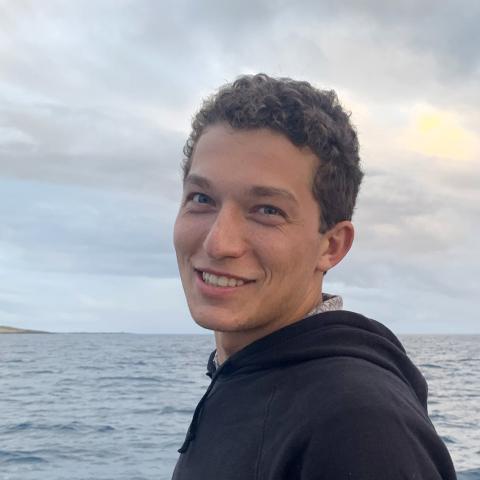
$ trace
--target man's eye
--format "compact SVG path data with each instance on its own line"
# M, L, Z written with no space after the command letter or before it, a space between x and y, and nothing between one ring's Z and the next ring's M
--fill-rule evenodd
M201 193L195 193L190 196L190 200L198 204L206 204L210 203L211 200L209 196L205 194Z
M282 216L283 214L282 210L273 206L267 205L259 207L258 211L263 214L269 216L274 216L278 215Z

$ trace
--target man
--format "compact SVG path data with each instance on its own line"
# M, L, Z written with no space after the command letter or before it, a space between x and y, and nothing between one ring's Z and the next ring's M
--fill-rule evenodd
M323 276L345 256L352 244L354 232L351 219L362 176L359 164L357 136L333 91L317 91L309 83L258 75L241 77L206 101L193 120L192 131L184 149L184 195L175 225L174 240L181 277L191 315L198 324L215 332L216 347L207 364L211 383L195 411L173 475L173 480L452 479L456 478L450 456L427 416L427 385L395 336L381 324L355 313L342 311L342 298L322 293Z

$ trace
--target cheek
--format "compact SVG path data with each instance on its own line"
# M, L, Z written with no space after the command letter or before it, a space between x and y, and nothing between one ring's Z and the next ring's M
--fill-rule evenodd
M206 226L205 224L197 219L193 219L186 217L178 216L175 222L173 232L173 241L177 256L191 255L199 248L201 248L205 234Z
M262 266L270 280L276 282L282 282L286 275L292 272L301 260L298 254L292 251L292 247L283 235L256 235L255 242L252 246L252 250L258 261Z
M282 242L279 242L275 248L270 249L269 255L272 260L272 265L276 265L277 269L288 276L289 279L301 282L305 278L314 270L314 266L316 262L316 258L314 245L309 244L308 242L298 238L299 239Z
M176 251L177 256L185 253L188 248L188 241L189 237L188 232L188 228L185 222L181 218L177 218L174 225L173 238L174 247Z

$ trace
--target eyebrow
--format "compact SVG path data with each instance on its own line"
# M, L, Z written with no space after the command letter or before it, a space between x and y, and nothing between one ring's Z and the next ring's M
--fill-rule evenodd
M206 178L196 174L188 174L184 181L184 184L188 184L187 183L191 184L196 185L203 188L210 189L211 185L210 181L206 179Z
M285 199L298 205L298 202L295 196L288 190L276 187L264 186L253 186L248 189L251 194L258 197L280 197Z
M285 199L298 205L298 202L295 196L289 190L281 188L269 186L258 185L254 185L247 189L248 194L250 194L256 197L280 197ZM212 189L212 185L210 181L204 177L196 174L188 174L184 182L186 184L193 184L206 189Z

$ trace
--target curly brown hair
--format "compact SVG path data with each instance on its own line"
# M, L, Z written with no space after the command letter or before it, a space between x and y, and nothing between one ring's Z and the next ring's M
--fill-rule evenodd
M240 76L234 83L223 85L217 93L205 100L201 108L193 118L191 132L183 150L185 157L182 166L184 180L188 174L197 141L208 126L220 123L226 123L234 129L244 130L266 128L283 134L297 147L307 147L316 154L319 160L312 182L312 192L320 208L320 231L324 233L342 220L351 220L363 174L360 167L359 148L356 131L350 121L350 115L341 106L334 90L318 90L306 81L296 81L289 78L272 78L265 74Z

